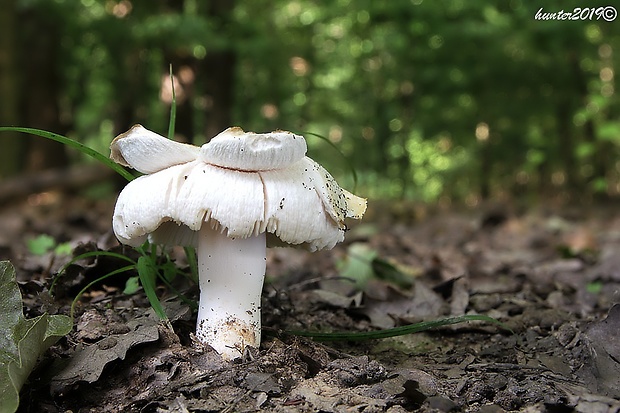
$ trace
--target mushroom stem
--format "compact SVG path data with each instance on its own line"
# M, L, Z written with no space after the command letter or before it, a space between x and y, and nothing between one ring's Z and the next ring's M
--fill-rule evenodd
M231 238L217 229L212 229L208 223L203 223L198 236L198 252L200 298L196 332L197 338L202 342L211 346L227 360L231 360L241 355L246 346L258 347L260 343L261 327L261 296L266 266L266 242L265 233L246 238Z

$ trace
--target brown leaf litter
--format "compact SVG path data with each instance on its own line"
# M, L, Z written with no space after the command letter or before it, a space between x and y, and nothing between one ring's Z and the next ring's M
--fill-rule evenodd
M95 286L81 299L73 332L50 350L23 390L21 412L388 412L427 411L620 412L620 359L618 337L620 325L620 273L617 253L620 249L620 215L605 209L578 216L536 211L521 215L504 212L501 220L473 212L431 214L424 221L368 223L352 228L346 245L311 255L299 250L271 250L268 260L268 280L263 299L264 340L259 350L246 352L234 363L225 363L215 352L192 341L195 316L162 285L160 293L172 315L169 325L156 321L143 294L123 295L124 276ZM44 232L59 240L101 249L116 248L109 234L110 205L88 205L82 200L62 199L62 204L31 205L19 212L5 211L0 216L22 221L10 223L0 239L0 252L18 267L26 310L33 314L48 311L66 313L73 295L88 282L118 264L108 260L80 262L59 283L55 298L46 294L52 275L69 258L47 257L47 261L30 257L22 238ZM338 331L366 331L419 321L471 313L490 315L512 328L514 335L488 323L473 322L440 328L425 333L364 342L319 343L282 333L289 330ZM381 259L366 263L371 278L360 284L343 280L337 263L346 260L351 243L363 244L362 252ZM196 293L195 287L185 284L179 287L190 296Z

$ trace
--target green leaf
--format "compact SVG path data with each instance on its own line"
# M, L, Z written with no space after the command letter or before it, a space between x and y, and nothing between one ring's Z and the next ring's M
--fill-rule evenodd
M51 250L56 244L54 238L46 234L42 234L34 238L27 240L27 247L30 253L34 255L43 255Z
M605 140L609 141L616 142L620 139L620 122L614 121L606 121L599 127L597 135L600 140Z
M69 333L72 328L72 318L62 315L50 315L46 314L30 319L25 319L22 309L22 297L15 278L15 268L7 261L0 261L0 316L0 412L5 413L15 412L19 405L19 393L24 383L35 365L38 358L61 337Z
M162 273L163 279L166 282L172 282L176 277L179 272L174 262L168 260L163 263L159 264L158 267Z
M412 287L414 277L420 274L419 270L394 263L380 257L376 257L372 262L372 268L377 278L384 280L401 288L408 289Z
M604 177L599 177L590 182L590 186L596 194L597 193L603 193L607 192L608 188L608 184L606 178Z
M372 261L377 257L378 253L373 249L364 243L352 243L347 250L347 256L336 262L336 266L341 276L355 281L356 284L359 289L363 289L369 281L375 275L372 265Z
M72 253L73 249L71 243L67 242L63 243L61 243L57 245L54 249L54 253L57 255L69 255Z
M602 290L604 286L602 282L598 281L594 281L589 283L586 285L586 291L591 294L597 295L598 293L599 295Z
M140 290L140 286L139 277L135 276L127 279L124 290L123 289L123 294L130 295L134 294Z

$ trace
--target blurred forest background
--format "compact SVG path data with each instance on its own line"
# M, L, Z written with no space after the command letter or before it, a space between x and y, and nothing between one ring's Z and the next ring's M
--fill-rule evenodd
M426 202L464 202L471 205L489 197L590 196L617 196L620 192L620 103L614 83L620 55L620 20L541 21L534 18L541 6L547 12L606 5L594 2L546 1L534 4L523 1L336 0L328 2L309 0L4 0L0 13L0 125L41 128L65 135L107 154L111 139L137 122L166 136L171 98L169 68L172 64L178 102L176 137L199 145L232 124L258 132L283 129L303 134L310 132L328 137L351 162L359 177L358 193L371 197L391 197ZM0 178L86 161L62 145L36 136L0 134ZM345 187L352 188L352 176L339 152L308 133L309 155L325 165Z

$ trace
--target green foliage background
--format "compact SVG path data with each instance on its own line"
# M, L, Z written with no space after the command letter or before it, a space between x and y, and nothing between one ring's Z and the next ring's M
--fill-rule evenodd
M357 0L260 0L228 2L189 0L15 0L20 15L34 14L57 27L58 47L53 69L59 74L56 101L66 134L105 153L112 137L135 122L166 135L169 108L162 99L162 83L172 62L178 85L179 108L178 131L199 145L211 137L213 124L220 128L227 122L254 131L281 129L322 134L332 140L352 162L360 178L359 193L373 197L400 197L422 201L457 200L474 201L485 196L559 192L616 195L620 190L618 97L615 81L620 35L620 22L596 18L575 21L534 19L537 12L571 11L576 7L598 8L609 3L549 0L535 5L525 1L405 0L383 1ZM339 154L309 135L310 155L326 165L346 187L352 183ZM228 85L231 99L220 101L212 82ZM218 61L226 63L223 70L211 70Z

